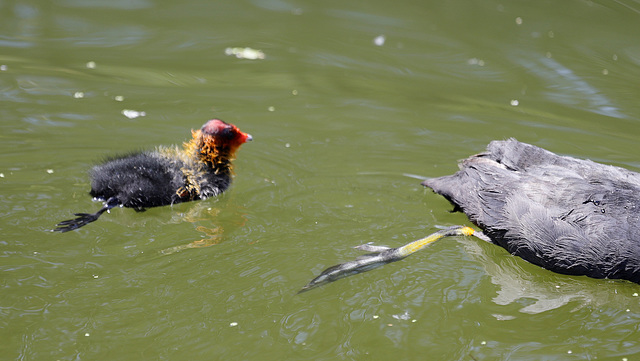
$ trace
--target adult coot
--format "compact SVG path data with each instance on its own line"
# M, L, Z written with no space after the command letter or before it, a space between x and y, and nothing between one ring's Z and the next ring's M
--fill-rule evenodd
M460 170L453 175L425 180L422 184L447 198L456 208L466 214L470 220L482 229L492 242L534 264L559 273L592 277L624 279L640 283L640 174L618 167L558 155L535 146L511 139L506 141L493 141L487 146L487 151L470 157L459 164Z
M192 132L192 139L181 147L158 147L155 151L137 152L111 158L104 163L93 168L91 172L92 181L90 195L97 199L104 201L104 206L96 213L76 213L77 218L60 222L53 231L64 232L74 230L98 219L101 214L116 206L129 207L139 211L147 208L208 198L220 194L230 186L232 174L232 161L238 148L247 141L253 140L250 135L242 132L235 126L218 119L213 119L204 124L200 129Z

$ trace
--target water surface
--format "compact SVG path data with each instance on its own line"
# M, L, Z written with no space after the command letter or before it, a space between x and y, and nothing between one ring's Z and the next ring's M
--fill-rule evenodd
M481 151L490 140L513 137L560 153L638 170L640 46L637 40L640 6L634 1L450 2L428 1L310 2L296 1L172 2L160 0L67 2L0 1L0 228L4 231L0 243L0 355L9 360L208 360L213 359L406 360L631 360L640 353L640 287L632 283L556 275L511 256L505 250L472 238L448 238L407 259L297 296L295 292L326 267L358 256L352 246L366 242L397 247L446 226L470 223L443 199L419 186L420 178L454 173L457 160ZM76 212L96 211L100 206L89 198L88 169L107 155L184 142L193 130L214 116L230 121L255 137L238 154L234 187L217 199L137 212L118 208L81 230L61 235L47 231ZM225 54L225 48L248 47L264 52L264 59L240 59Z

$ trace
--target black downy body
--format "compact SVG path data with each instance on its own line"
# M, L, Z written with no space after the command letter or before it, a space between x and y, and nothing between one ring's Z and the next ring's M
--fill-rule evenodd
M208 121L200 130L193 131L193 140L184 144L183 150L176 147L159 147L155 151L139 152L109 158L102 164L95 166L91 172L91 190L89 194L96 199L104 201L103 207L95 213L76 213L77 218L58 223L54 231L65 232L77 229L96 220L105 212L117 206L132 208L139 212L147 208L161 206L213 197L225 191L230 185L232 178L232 161L236 151L241 144L252 139L250 135L242 132L234 126L217 119Z

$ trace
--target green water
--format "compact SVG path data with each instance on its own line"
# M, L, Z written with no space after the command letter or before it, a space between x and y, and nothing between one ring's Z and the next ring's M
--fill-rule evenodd
M509 255L502 249L472 238L447 238L405 260L298 295L297 291L326 267L355 258L360 253L351 247L365 242L395 247L425 236L441 227L469 222L442 198L420 187L420 178L454 173L457 160L483 150L489 140L513 137L561 153L639 170L640 58L640 5L633 1L399 1L165 1L0 1L0 312L0 359L9 360L611 360L636 359L640 354L640 287L632 283L556 275ZM220 198L136 212L118 208L82 230L61 234L47 231L76 212L95 212L101 205L90 200L87 172L93 164L109 154L180 143L190 138L190 131L214 116L233 123L255 138L239 150L233 187ZM248 47L264 52L265 59L240 59L225 54L225 48ZM145 112L145 116L127 118L122 110Z

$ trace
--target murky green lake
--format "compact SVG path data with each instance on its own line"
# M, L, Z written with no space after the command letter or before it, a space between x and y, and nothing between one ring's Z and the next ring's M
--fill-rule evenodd
M640 356L640 286L632 283L558 275L539 268L477 239L459 237L442 240L410 258L297 295L297 291L326 267L355 258L361 253L351 247L367 242L396 247L447 226L470 223L440 197L420 187L420 179L454 173L457 160L481 151L490 140L513 137L557 152L640 171L640 41L640 5L634 1L370 1L366 2L278 0L228 1L0 1L0 356L5 360L632 360ZM238 152L234 186L220 198L136 212L119 208L79 231L62 234L47 231L76 212L94 212L101 206L89 197L88 169L108 155L187 141L192 130L214 116L233 123L255 138ZM239 47L260 50L265 58L240 59L225 49Z

